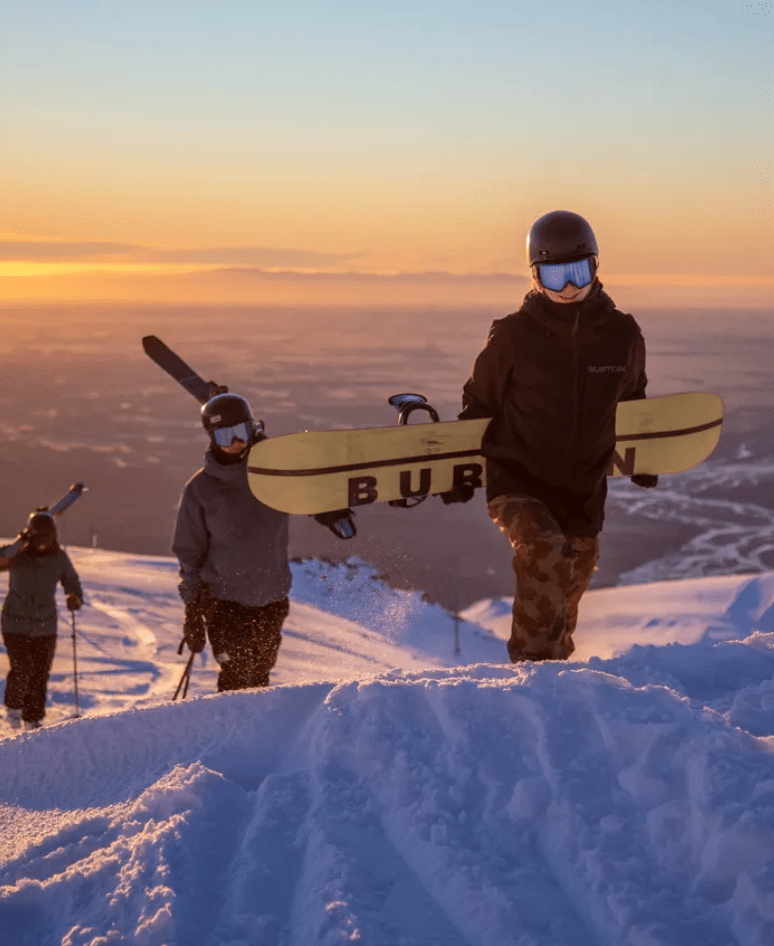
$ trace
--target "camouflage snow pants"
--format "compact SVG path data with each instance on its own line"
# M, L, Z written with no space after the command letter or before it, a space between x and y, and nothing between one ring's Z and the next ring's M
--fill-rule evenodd
M514 550L513 567L517 579L513 610L512 634L507 646L512 663L526 660L567 659L575 649L572 637L577 623L579 602L591 579L599 555L599 543L597 537L565 535L547 507L536 498L514 494L499 495L488 504L488 514L509 540Z

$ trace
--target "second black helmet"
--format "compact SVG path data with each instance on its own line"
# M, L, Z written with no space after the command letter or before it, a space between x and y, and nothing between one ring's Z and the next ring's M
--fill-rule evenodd
M26 527L26 532L32 538L47 538L56 535L56 523L52 514L46 511L39 510L29 515Z
M256 424L249 404L242 396L231 393L222 393L211 398L201 407L201 417L204 428L209 434L213 444L222 448L228 448L234 440L252 444L256 437Z

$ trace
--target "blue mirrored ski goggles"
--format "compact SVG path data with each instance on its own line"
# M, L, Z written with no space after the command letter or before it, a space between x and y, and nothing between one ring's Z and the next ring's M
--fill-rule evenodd
M234 440L246 443L251 440L253 433L253 428L248 422L241 422L232 426L217 428L212 431L212 435L216 444L220 447L227 448L231 446Z
M539 279L544 288L559 292L570 282L580 289L591 283L594 277L595 267L593 257L571 262L538 264Z

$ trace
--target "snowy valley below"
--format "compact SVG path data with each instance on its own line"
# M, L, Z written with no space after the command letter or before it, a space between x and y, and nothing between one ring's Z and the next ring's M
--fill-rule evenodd
M144 946L319 946L354 942L369 946L769 946L774 940L774 572L596 589L583 599L573 661L513 667L505 661L511 602L505 599L482 600L459 616L383 583L362 563L294 562L294 583L282 649L270 690L214 695L216 668L210 652L195 662L187 701L170 702L186 660L178 655L183 611L176 593L177 563L169 558L72 548L70 554L86 588L87 604L76 616L80 719L74 719L71 617L62 605L46 726L38 732L14 734L3 719L0 746L0 942L5 946L103 946L128 943Z

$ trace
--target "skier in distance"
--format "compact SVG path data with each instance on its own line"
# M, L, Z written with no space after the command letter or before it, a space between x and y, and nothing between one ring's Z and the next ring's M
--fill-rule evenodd
M618 402L646 397L645 343L635 318L618 310L598 279L598 245L591 227L582 216L563 210L542 215L532 226L527 237L527 259L532 275L532 288L517 311L493 323L485 347L477 357L463 391L461 419L492 417L483 440L488 515L511 542L516 583L511 636L507 646L511 661L566 659L573 653L579 603L596 567L607 492L607 476L615 446L615 421ZM445 502L466 502L474 495L472 487L459 487L443 497ZM631 481L645 489L658 485L655 475L634 475Z
M219 670L217 685L218 692L267 686L280 649L282 626L289 612L290 571L288 561L288 515L262 504L250 491L247 475L248 455L252 445L265 438L262 421L255 422L248 402L238 394L220 393L203 404L200 417L210 439L203 467L186 483L179 506L172 548L180 564L179 592L185 606L184 641L193 654L203 651L208 636ZM351 510L342 510L313 517L340 538L350 538L356 534Z
M8 555L17 543L0 548L0 566L10 571L8 591L2 610L2 634L10 665L4 696L8 719L13 729L38 729L44 720L47 685L57 643L57 612L55 596L57 586L60 582L65 592L67 608L71 611L79 610L83 601L83 591L77 574L68 555L58 544L55 518L43 508L31 514L20 537L24 542L16 554Z

